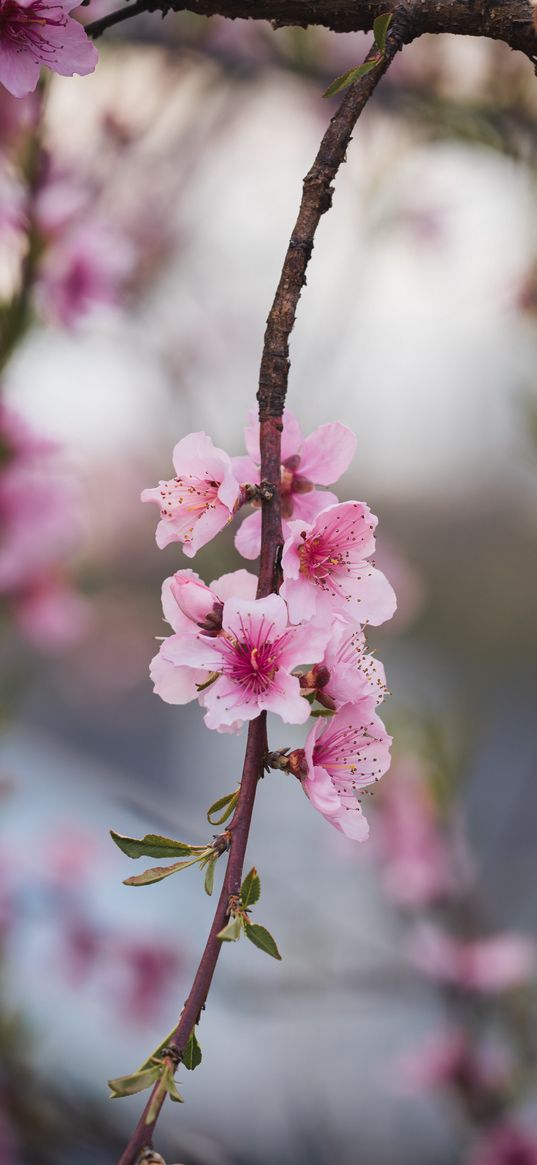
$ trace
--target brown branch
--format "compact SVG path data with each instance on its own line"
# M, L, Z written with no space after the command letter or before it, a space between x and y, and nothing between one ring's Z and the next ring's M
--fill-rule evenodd
M141 12L160 11L165 14L169 11L189 11L198 15L270 21L275 28L318 25L338 32L370 30L376 17L388 10L401 17L407 24L410 41L426 33L446 33L488 37L506 42L511 48L521 51L535 63L537 56L537 31L534 24L534 9L530 0L417 0L411 5L405 0L299 0L185 0L139 0L129 8L124 8L86 26L90 35L97 36L114 23Z
M390 27L385 51L375 68L351 86L326 131L314 164L305 179L299 213L284 262L282 273L267 323L261 363L258 395L260 420L261 480L274 487L274 494L262 502L262 541L257 597L264 597L279 588L278 556L282 538L279 486L280 476L282 415L286 396L289 365L289 341L318 223L331 204L332 183L343 160L357 119L403 41L404 28L400 19ZM217 936L227 921L230 897L239 893L257 786L267 752L266 713L262 713L249 727L246 751L237 806L229 827L231 841L227 866L222 888L208 939L177 1027L169 1042L180 1058L205 1005L222 945ZM152 1143L153 1134L165 1096L161 1084L157 1082L118 1165L137 1165L142 1150ZM146 1123L151 1105L156 1105L151 1123ZM367 59L379 57L374 45Z

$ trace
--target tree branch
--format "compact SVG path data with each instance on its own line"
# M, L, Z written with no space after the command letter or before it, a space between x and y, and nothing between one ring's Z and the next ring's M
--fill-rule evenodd
M530 0L418 0L411 5L404 0L186 0L138 0L135 4L89 24L86 29L91 36L99 36L106 28L141 12L187 11L204 16L218 15L230 18L263 20L271 23L274 28L318 25L337 32L370 31L376 17L388 10L401 17L406 25L409 41L427 33L447 33L487 37L503 41L511 47L524 53L534 64L537 59L537 32L534 22L534 9Z
M375 68L351 85L323 138L315 162L304 180L300 209L284 262L281 276L267 323L261 362L258 396L260 422L261 480L274 486L274 494L262 502L262 542L257 597L263 597L279 589L279 553L282 543L280 496L281 431L289 368L289 341L317 227L321 217L331 206L333 181L344 158L355 123L379 81L404 40L405 25L400 16L391 25L382 58L374 44L367 58L377 60ZM184 1051L190 1035L205 1005L222 944L217 936L227 921L230 897L239 893L257 786L267 752L266 713L262 713L249 727L246 751L237 806L229 827L231 842L224 881L208 939L177 1027L169 1043L176 1053L170 1066L174 1068ZM157 1083L118 1165L137 1165L142 1150L151 1143L160 1111L166 1095L161 1085ZM147 1124L147 1116L153 1105L152 1120Z

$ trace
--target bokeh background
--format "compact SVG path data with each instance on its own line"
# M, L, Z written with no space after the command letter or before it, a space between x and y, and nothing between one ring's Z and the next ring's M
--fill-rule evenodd
M535 1165L533 967L494 990L474 990L419 965L417 929L430 914L465 940L516 931L530 940L537 926L536 779L537 409L537 92L531 67L501 45L439 36L405 48L366 110L338 179L333 210L321 223L293 338L289 403L306 432L336 418L356 430L359 450L338 494L365 499L379 518L378 560L399 594L399 614L371 638L386 666L391 694L382 712L395 738L393 769L366 804L373 839L359 848L330 831L288 777L272 772L262 786L248 854L262 876L262 920L275 933L284 961L278 965L242 943L225 949L199 1034L205 1060L196 1074L179 1073L185 1106L164 1112L161 1149L168 1161L196 1165L299 1163ZM173 1025L192 977L213 911L195 870L140 891L121 885L132 870L106 833L160 831L197 841L207 838L206 808L238 780L244 740L204 730L199 708L166 706L152 693L147 667L165 627L160 608L161 580L185 563L176 545L159 552L154 541L155 511L139 504L139 491L171 473L171 446L188 431L203 429L232 454L243 453L242 425L254 399L263 331L301 189L333 105L321 95L334 76L362 60L368 37L172 16L140 18L102 41L99 69L88 79L54 79L34 103L1 93L0 290L6 304L18 297L32 230L47 235L50 257L29 285L24 323L4 350L3 399L40 434L62 446L46 473L69 503L72 527L62 561L76 590L70 619L4 603L2 664L1 1043L2 1165L112 1164L137 1116L141 1098L108 1102L106 1079L132 1070ZM436 1034L462 1027L500 1045L501 1106L492 1112L471 1102L476 1079L409 1068L408 1057ZM439 858L407 835L417 821L448 840L458 891L405 893L410 867L388 878L399 845L431 871ZM499 1114L531 1131L526 1156L471 1156ZM199 554L194 565L207 580L241 565L230 530ZM302 742L303 734L272 723L272 747ZM396 811L390 799L411 768L410 793ZM42 153L38 186L27 143ZM29 496L38 508L42 485L36 480Z

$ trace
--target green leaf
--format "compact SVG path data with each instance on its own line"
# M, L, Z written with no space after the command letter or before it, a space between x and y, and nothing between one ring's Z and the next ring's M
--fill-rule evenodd
M197 863L200 859L196 857L188 861L178 862L166 867L159 866L150 868L138 875L132 876L124 880L124 885L134 886L149 885L157 882L181 870Z
M323 94L325 98L335 95L372 70L379 63L380 57L376 57L365 62L360 66L350 70L335 79L329 86Z
M174 1027L155 1049L139 1068L138 1073L155 1066L155 1064L160 1064L161 1059L161 1055L164 1049L168 1047L175 1032L176 1028Z
M212 895L214 884L215 868L217 859L213 858L208 863L205 876L204 885L205 892L210 896Z
M148 857L164 858L169 857L187 856L206 848L202 846L193 846L183 842L153 834L147 834L141 839L136 839L125 836L111 830L110 834L112 839L121 851L131 858Z
M249 940L260 949L278 960L282 959L275 941L269 931L265 928L257 924L249 924L246 928L246 935Z
M180 1103L184 1103L184 1099L179 1092L176 1085L172 1071L170 1069L166 1069L162 1078L166 1091L170 1097L171 1100Z
M219 825L226 821L233 811L238 799L239 791L238 789L231 793L221 798L214 803L207 812L207 817L210 824L215 825ZM220 810L225 810L218 816Z
M159 1077L161 1069L157 1063L154 1067L125 1076L109 1080L108 1083L111 1090L111 1098L115 1099L135 1094L151 1087Z
M385 52L387 31L392 20L392 12L387 12L380 15L375 19L373 26L373 30L375 41L381 53Z
M145 1125L152 1125L157 1118L160 1110L161 1101L166 1090L166 1086L163 1078L161 1076L158 1089L156 1090L145 1119Z
M335 714L335 710L322 708L324 709L316 709L310 713L311 717L318 718L327 718L331 717Z
M231 919L223 929L217 934L217 938L223 941L237 941L240 937L242 929L242 919L238 916Z
M194 1030L193 1030L190 1036L182 1057L182 1062L186 1069L193 1071L201 1063L202 1057L201 1049Z
M242 883L240 894L242 904L244 908L248 908L256 903L260 897L260 879L254 866Z

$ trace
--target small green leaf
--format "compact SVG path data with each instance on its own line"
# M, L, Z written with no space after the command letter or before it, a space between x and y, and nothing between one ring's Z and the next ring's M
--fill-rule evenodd
M196 857L188 861L178 862L166 867L159 866L150 868L138 875L132 876L124 880L124 884L130 886L137 886L153 884L164 879L173 874L198 862L200 858Z
M331 717L335 714L335 710L327 709L317 709L311 712L310 716L317 718L327 718Z
M223 929L217 934L217 938L223 941L237 941L240 937L242 926L242 919L238 916L231 919Z
M244 908L248 908L256 903L260 897L260 879L254 866L242 883L240 894L242 904Z
M392 12L387 12L378 16L375 20L373 26L373 31L376 44L382 54L385 51L387 31L392 20Z
M158 1116L163 1095L166 1090L166 1084L162 1075L157 1089L156 1089L145 1119L145 1126L150 1125L154 1123Z
M198 692L202 692L211 686L219 677L219 672L215 672L210 674L209 678L205 681L199 684L196 684L196 688Z
M207 812L207 817L210 824L215 825L219 825L226 821L233 811L238 800L239 790L235 790L234 792L221 798L214 803ZM217 815L221 809L225 811L218 816Z
M162 1080L166 1090L171 1100L180 1103L184 1103L184 1099L180 1094L177 1088L172 1071L168 1068L163 1074Z
M111 1090L111 1098L115 1099L135 1094L151 1087L159 1077L161 1069L159 1065L155 1065L154 1067L125 1076L109 1080L108 1083Z
M214 857L208 863L205 876L204 884L204 888L207 895L211 896L213 891L216 861Z
M251 924L246 927L246 936L251 942L266 953L278 960L282 959L275 941L269 931L265 928L257 924Z
M185 1068L192 1071L201 1063L202 1057L201 1049L194 1030L193 1030L190 1036L182 1057L182 1062Z
M350 70L335 79L329 86L323 94L325 98L335 95L369 72L376 67L380 60L378 56L365 62L360 66Z
M187 856L206 848L201 846L193 846L183 842L153 834L147 834L141 839L136 839L125 836L111 830L110 834L114 842L123 853L132 858L147 857L165 858L170 857Z

